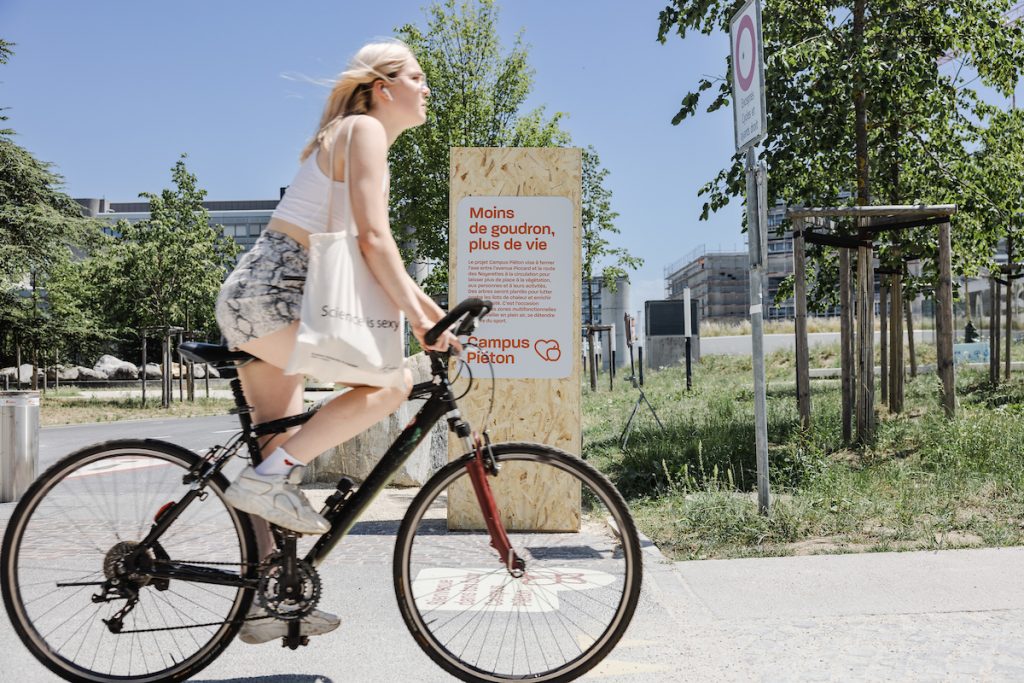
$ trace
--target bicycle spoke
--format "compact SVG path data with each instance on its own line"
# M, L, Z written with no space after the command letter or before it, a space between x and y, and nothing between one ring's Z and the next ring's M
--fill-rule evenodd
M602 478L587 464L544 447L501 445L494 447L502 466L516 460L509 482L493 489L496 504L507 524L502 497L517 480L515 473L529 473L521 480L528 486L545 486L547 481L577 482L586 508L577 531L506 530L512 547L527 562L524 576L514 578L503 565L484 571L499 560L487 531L467 532L446 529L442 503L457 481L468 488L468 480L463 463L452 464L424 486L400 531L398 555L407 578L403 617L427 638L418 641L437 663L456 675L474 677L481 671L496 679L535 679L545 681L582 673L600 661L596 649L618 641L635 607L640 587L639 542L624 505L608 483L592 486ZM623 530L623 542L612 536L602 520L612 516ZM551 491L520 495L519 500L551 498ZM530 524L528 516L509 516L518 525Z
M121 563L151 530L156 513L167 503L184 499L191 487L182 483L183 474L194 466L198 456L150 442L122 441L87 448L66 458L18 509L8 524L10 547L4 546L5 571L15 585L4 595L17 604L17 611L8 612L32 638L23 640L33 654L64 677L94 680L103 678L164 680L181 679L209 663L237 631L239 613L248 600L240 587L195 583L180 579L147 579L143 567L160 559L164 552L189 559L195 567L224 567L240 578L255 557L255 544L247 525L226 506L220 493L227 484L222 478L170 523L155 547L144 552L136 574ZM103 588L109 578L118 580L117 589L132 597L133 604ZM123 629L113 634L103 622L117 615ZM93 595L107 596L101 603L92 602Z

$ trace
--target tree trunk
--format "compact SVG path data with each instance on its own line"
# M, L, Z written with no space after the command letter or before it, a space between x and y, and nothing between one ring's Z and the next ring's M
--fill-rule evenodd
M992 273L990 280L989 323L989 346L990 352L989 375L990 384L994 387L999 384L999 342L1000 336L998 322L998 313L1000 301L999 285L996 279L996 273Z
M912 302L908 299L904 299L904 305L906 321L907 335L911 377L916 379L918 367L916 357L914 331L913 321Z
M1006 380L1010 379L1011 366L1012 328L1012 318L1013 284L1014 280L1012 278L1013 273L1010 267L1014 263L1013 256L1013 235L1007 237L1007 261L1008 267L1006 277L1007 281L1006 310L1006 320L1005 324L1006 332L1005 359L1005 371L1004 376Z
M842 247L839 252L839 261L841 321L841 404L842 432L844 444L852 440L852 415L855 408L854 373L854 327L853 304L851 292L851 277L850 250Z
M889 403L889 410L894 413L900 413L903 407L904 397L904 379L905 373L903 347L903 320L900 314L903 301L902 274L894 274L891 279L890 290L890 302L892 314L890 324Z
M811 414L809 372L809 357L806 320L807 309L805 259L805 244L803 234L805 219L795 219L794 232L794 288L795 322L796 380L798 409L802 427L807 430L810 426Z
M879 305L880 331L880 398L883 405L888 405L889 393L889 326L888 322L889 276L883 275L880 282Z
M953 359L952 285L951 264L951 247L950 224L946 222L939 225L939 253L937 297L942 302L936 317L939 334L937 349L937 364L938 374L942 384L942 403L947 417L951 418L955 416L956 406Z
M857 334L858 338L857 391L857 420L856 441L861 444L869 444L873 442L875 425L874 414L874 298L873 249L869 246L858 247L858 306Z
M873 251L872 246L863 246L858 248L858 283L857 287L858 303L858 326L857 429L856 440L862 444L872 443L874 436L874 393L873 348L874 290ZM864 206L870 205L870 175L868 149L867 108L864 75L860 68L864 46L864 38L867 0L855 0L853 14L854 63L853 94L855 117L855 147L857 190L857 205ZM861 218L858 226L860 239L867 241L871 235L864 228L867 219Z

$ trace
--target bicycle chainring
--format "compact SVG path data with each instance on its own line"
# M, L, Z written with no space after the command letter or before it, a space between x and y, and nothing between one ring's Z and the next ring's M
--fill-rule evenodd
M321 594L321 581L317 571L307 561L297 560L294 590L289 593L283 581L285 570L284 559L274 554L261 569L261 576L257 587L256 600L270 615L278 619L287 620L301 619L310 613L317 605Z

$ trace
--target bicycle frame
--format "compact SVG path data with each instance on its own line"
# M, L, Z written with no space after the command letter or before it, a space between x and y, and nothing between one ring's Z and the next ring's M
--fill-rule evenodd
M468 424L461 420L455 400L446 378L437 384L431 382L417 385L410 394L410 398L415 398L430 390L428 399L387 450L356 491L334 508L326 512L325 517L331 525L331 529L322 535L306 555L305 560L315 567L319 565L350 530L380 492L390 481L437 422L447 414L453 414L449 419L450 429L465 440L470 436Z
M343 477L338 483L338 491L330 497L324 515L332 527L317 540L303 560L317 567L347 534L380 492L390 481L437 422L446 416L450 430L464 441L467 451L476 451L478 457L469 465L468 472L496 552L512 573L521 574L525 565L512 548L499 518L486 476L481 450L482 443L473 441L470 426L462 419L447 376L446 364L436 357L431 357L434 380L413 386L409 399L427 397L424 404L383 455L358 489L350 495L342 490ZM315 411L252 426L240 389L236 394L242 425L241 442L213 462L210 473L218 472L243 443L248 445L255 458L260 458L260 449L256 437L280 432L308 421ZM258 580L216 569L171 562L167 569L160 570L138 565L133 570L156 579L177 580L255 588ZM159 538L193 500L206 494L194 488L186 496L158 514L150 531L140 545L136 558L148 547L160 554Z

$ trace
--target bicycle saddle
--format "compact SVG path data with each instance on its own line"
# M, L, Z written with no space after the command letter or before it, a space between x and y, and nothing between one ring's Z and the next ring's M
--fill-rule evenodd
M255 358L250 354L243 351L232 351L225 345L212 344L199 342L184 342L178 346L179 353L186 359L198 363L207 363L217 365L227 364L235 362L246 362Z

